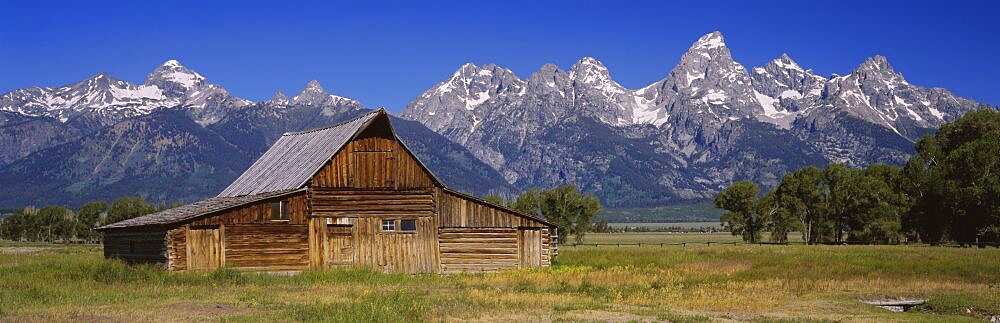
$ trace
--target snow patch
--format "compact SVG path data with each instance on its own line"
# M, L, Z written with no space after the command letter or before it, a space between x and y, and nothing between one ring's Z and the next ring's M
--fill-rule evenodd
M686 75L685 76L687 82L687 86L690 87L694 80L703 79L704 79L705 75L704 74L696 75L695 74L691 74L690 71L685 71Z
M928 105L928 109L930 113L939 119L944 120L945 116L947 116L947 114L943 112L942 112L934 107Z
M918 121L923 121L923 118L914 111L908 107L905 108L908 114L914 119Z
M779 95L780 98L793 99L798 99L802 97L801 93L797 91L789 89L790 90L785 90L781 93Z
M702 101L707 104L722 104L726 102L727 96L722 90L710 89L706 95L702 97Z
M632 115L634 124L643 124L647 123L658 127L669 120L669 115L667 114L665 109L658 108L655 103L655 99L646 99L644 95L646 90L652 87L652 85L635 92L633 97L636 105L636 107Z
M913 105L907 102L903 99L898 96L895 96L894 94L894 101L898 104L908 107Z
M797 115L797 114L781 110L778 104L779 100L775 98L765 95L755 90L753 90L754 97L763 109L764 114L764 118L757 118L760 120L774 124L784 129L790 129L792 123Z
M491 98L489 91L483 91L473 95L473 96L465 100L465 106L466 110L474 110L478 106L487 101Z

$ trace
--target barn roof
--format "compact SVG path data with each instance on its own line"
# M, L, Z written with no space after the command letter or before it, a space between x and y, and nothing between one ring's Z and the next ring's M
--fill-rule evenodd
M306 189L287 189L259 194L234 197L215 197L193 203L138 217L121 221L96 228L99 230L129 227L169 224L191 219L201 216L226 210L247 204L261 201L273 198L286 196L304 191Z
M217 196L222 197L229 197L300 188L334 155L338 152L351 140L380 117L389 118L384 109L379 109L345 122L321 128L283 134L276 142L239 177ZM435 181L440 182L428 169L424 167ZM404 149L408 150L403 143ZM394 137L396 132L392 131ZM386 124L391 125L387 120Z
M485 200L485 199L443 186L442 189L446 192L454 194L470 200L485 204L491 207L506 211L521 217L526 218L551 226L556 226L554 223L535 215L525 213L508 207Z

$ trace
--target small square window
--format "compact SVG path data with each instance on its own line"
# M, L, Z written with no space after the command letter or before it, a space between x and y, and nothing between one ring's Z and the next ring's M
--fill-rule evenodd
M410 219L406 220L401 220L400 223L400 231L416 231L416 220Z
M395 221L396 220L383 220L382 223L382 231L391 232L396 230Z
M277 202L271 202L271 220L277 220L284 221L290 219L289 214L289 210L288 201L281 201Z

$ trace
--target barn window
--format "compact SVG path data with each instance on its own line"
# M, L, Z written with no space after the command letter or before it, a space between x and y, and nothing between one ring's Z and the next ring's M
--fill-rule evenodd
M290 219L289 214L289 210L288 201L281 201L277 202L271 202L271 220L282 221L286 221Z
M405 220L400 220L400 231L410 231L408 232L416 231L416 220L410 219L403 219Z
M382 220L382 231L391 232L396 230L395 220Z

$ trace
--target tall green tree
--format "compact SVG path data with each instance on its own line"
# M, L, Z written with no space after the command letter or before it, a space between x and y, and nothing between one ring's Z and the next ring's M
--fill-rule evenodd
M518 196L513 200L509 202L507 206L520 212L536 216L541 216L540 201L540 194L539 190L535 188L532 188Z
M599 199L591 193L584 195L574 185L565 185L553 189L542 191L539 195L539 204L541 212L547 220L557 225L560 236L573 236L577 243L581 242L586 233L590 231L594 216L603 208Z
M759 200L755 202L755 209L758 214L767 221L766 228L770 233L769 239L771 242L784 243L788 242L788 234L792 232L803 228L803 222L792 212L793 208L786 207L786 205L795 203L790 198L781 196L776 190L772 190Z
M918 155L907 164L906 175L910 190L918 190L919 197L908 215L914 218L907 223L917 225L922 239L931 241L949 239L962 242L983 241L1000 241L1000 173L1000 116L1000 112L992 110L983 110L968 113L953 122L943 125L934 136L925 136L916 145ZM917 209L924 206L935 213Z
M727 211L721 217L721 221L725 229L729 231L734 235L742 236L743 240L751 243L760 241L761 234L767 221L757 210L756 196L759 192L759 188L753 183L746 181L743 181L734 183L719 193L714 200L714 206Z
M901 168L883 164L873 164L857 173L858 177L854 183L857 196L851 206L848 225L850 229L848 236L849 240L883 244L898 243L902 236L902 218L910 206L911 202L903 189Z
M804 241L811 244L819 241L813 233L817 231L823 219L823 212L825 208L826 196L821 186L823 179L823 171L813 166L806 166L784 176L782 181L775 190L781 210L791 216L797 218Z
M46 206L39 210L34 216L34 222L37 227L36 236L36 241L41 241L52 242L58 239L66 239L72 236L73 227L70 223L72 218L68 210L61 206Z
M79 224L81 233L80 238L87 240L89 242L95 242L95 240L99 238L99 234L93 229L101 223L101 219L108 210L108 206L106 203L99 201L84 204L77 212L76 217Z
M29 219L28 209L18 209L11 215L3 219L2 228L0 231L0 238L16 241L23 241L30 238L28 233Z
M155 205L148 203L140 197L123 197L115 200L108 209L105 224L113 223L121 221L156 212L157 208Z
M829 231L823 232L824 240L831 240L835 242L843 242L844 234L848 229L847 225L858 193L856 182L858 178L855 170L850 169L842 164L830 164L824 172L824 180L826 195L826 199L824 216L829 225L821 228Z

